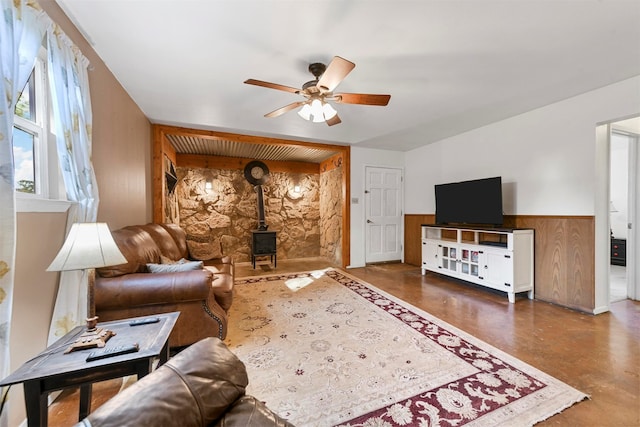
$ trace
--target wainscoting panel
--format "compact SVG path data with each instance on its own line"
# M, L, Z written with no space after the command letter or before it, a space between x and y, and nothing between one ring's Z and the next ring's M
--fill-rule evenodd
M408 264L417 266L421 266L422 261L421 256L422 245L421 242L421 224L433 224L435 221L435 215L423 215L405 214L404 241L404 261Z
M535 229L535 298L570 308L591 313L595 307L595 268L594 264L595 220L594 216L544 216L523 215L519 216L505 216L505 227L530 228ZM421 266L421 224L433 224L435 219L433 215L407 214L405 218L405 263Z
M539 299L582 311L592 312L595 307L595 218L591 216L523 216L510 217L514 227L523 228L533 228L535 232L535 297Z

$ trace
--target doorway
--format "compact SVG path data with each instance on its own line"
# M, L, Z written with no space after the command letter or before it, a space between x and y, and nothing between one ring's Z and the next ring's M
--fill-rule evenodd
M596 158L595 205L595 237L594 241L595 251L595 275L594 306L593 315L609 311L610 303L610 276L611 254L611 190L610 186L611 176L611 142L614 129L619 130L623 127L631 126L627 131L635 135L640 135L640 115L636 117L612 122L601 123L596 126ZM628 211L627 236L625 248L627 293L627 298L635 300L640 299L640 285L636 266L640 261L640 245L639 241L640 233L636 230L640 214L638 207L640 200L636 195L640 185L640 173L634 173L640 170L640 157L637 142L629 153L629 163L633 178L629 178L628 198L626 203Z
M640 119L612 123L610 137L610 162L609 217L611 241L609 275L609 299L611 303L623 300L635 295L635 290L627 268L631 264L629 255L633 256L633 250L630 251L634 244L633 226L635 214L637 187L637 151L640 128Z
M366 216L365 233L366 248L365 253L365 263L371 263L401 261L403 256L402 244L403 236L403 211L402 170L394 168L373 167L367 166L365 170L365 212Z

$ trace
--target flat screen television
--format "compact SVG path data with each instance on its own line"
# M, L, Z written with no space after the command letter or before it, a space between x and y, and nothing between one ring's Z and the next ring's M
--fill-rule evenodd
M435 185L436 223L441 225L450 224L463 224L483 226L501 226L503 222L502 193L501 176L481 179Z

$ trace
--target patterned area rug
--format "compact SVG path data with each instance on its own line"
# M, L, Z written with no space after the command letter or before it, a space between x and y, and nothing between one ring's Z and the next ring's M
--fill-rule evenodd
M543 420L584 399L585 395L552 377L434 317L340 270L329 269L320 271L236 279L234 303L231 308L227 344L246 365L250 381L248 392L265 402L267 406L297 426L355 426L378 427L407 426L527 426Z

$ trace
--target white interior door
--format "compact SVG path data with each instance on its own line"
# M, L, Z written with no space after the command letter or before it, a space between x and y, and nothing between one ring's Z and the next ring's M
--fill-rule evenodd
M365 190L365 234L366 248L365 259L366 263L393 261L402 260L403 220L402 181L402 173L401 169L374 167L365 167Z

